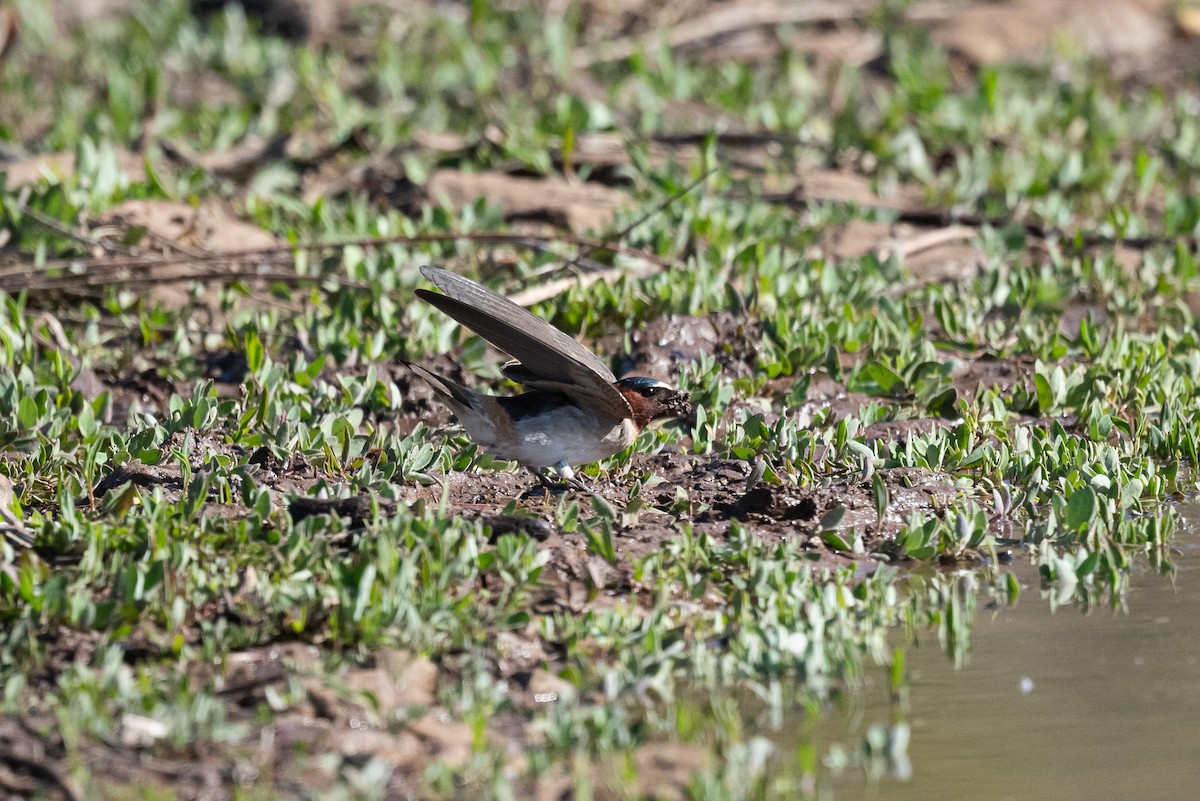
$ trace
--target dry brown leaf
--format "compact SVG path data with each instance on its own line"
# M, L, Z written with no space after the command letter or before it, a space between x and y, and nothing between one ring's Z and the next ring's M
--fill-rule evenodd
M576 232L600 230L610 226L618 209L633 204L630 196L618 190L595 184L570 182L558 177L531 178L515 177L500 173L470 173L453 170L440 170L431 175L426 186L427 196L436 201L443 201L455 208L461 208L483 198L502 207L507 218L535 218L548 220Z
M580 47L573 56L576 68L585 68L594 64L626 59L639 50L654 51L664 39L672 50L700 46L717 39L731 37L756 28L793 24L808 24L852 19L874 6L873 2L854 0L831 3L820 0L807 0L803 2L752 2L718 3L681 19L667 31L657 26L648 36L638 39L626 38Z
M979 274L980 266L985 263L986 257L982 250L965 241L960 240L945 242L902 258L905 268L920 284L959 283L973 279ZM897 244L902 251L904 242Z
M471 754L474 737L471 727L463 723L451 720L444 714L429 713L411 724L406 729L419 738L428 753L450 768L460 767L468 762Z
M102 19L109 19L132 12L137 4L137 0L54 0L50 17L54 20L59 30L65 30L89 22Z
M806 28L799 30L788 44L792 50L806 54L812 58L820 75L839 65L863 66L883 53L884 36L877 30L863 30L857 27L847 27L842 29L827 30Z
M861 258L887 242L891 235L891 225L887 223L855 219L845 225L829 228L822 233L820 244L822 250L838 259Z
M62 180L74 174L76 161L74 152L56 152L31 155L4 163L0 161L0 169L7 177L7 185L11 187L35 184L48 173ZM140 155L124 149L115 149L118 168L134 183L144 181L145 175L143 159Z
M273 247L282 243L278 238L255 225L241 221L231 216L221 207L211 203L196 207L180 202L150 199L126 201L111 208L100 218L101 224L117 224L129 228L143 227L151 238L150 242L145 238L137 244L144 247L167 243L188 249L195 248L210 251L231 251Z
M281 244L281 240L255 225L238 220L217 203L207 203L197 207L173 201L151 199L126 201L111 208L98 219L98 227L114 226L125 232L145 229L138 241L130 244L149 250L155 249L180 252L189 256L202 257L205 253L238 251L271 248ZM169 309L181 308L194 304L184 282L176 283L163 280L173 276L195 275L194 263L184 259L166 266L145 267L139 268L155 278L144 291L151 299ZM205 294L210 314L217 314L216 295ZM212 272L219 274L227 266L215 265Z
M15 500L15 496L12 481L6 476L0 474L0 508L7 509L11 507Z
M699 746L679 743L649 743L637 749L634 754L639 794L667 801L683 801L692 795L687 791L694 776L711 765L709 753Z
M830 202L858 203L867 206L885 204L890 208L903 210L921 207L924 199L922 187L910 184L891 185L886 183L879 185L867 176L843 170L815 168L803 170L796 178L794 185L778 186L776 181L768 181L768 189L796 193L797 199Z
M575 141L570 154L570 162L575 167L586 164L595 169L613 168L631 164L627 142L627 134L615 132L602 132L581 135ZM652 141L645 144L647 162L656 166L664 163L670 158L670 150ZM554 153L555 159L562 161L564 154L561 149L556 149Z
M540 704L570 701L576 697L577 691L574 685L553 673L543 669L537 669L532 672L527 692L527 699L532 700L534 704Z
M1102 58L1129 57L1149 54L1168 43L1171 36L1171 2L1165 0L1016 0L1012 2L978 4L952 15L934 29L934 37L952 51L977 64L991 64L1012 60L1030 60L1043 56L1061 35L1076 40L1093 56Z

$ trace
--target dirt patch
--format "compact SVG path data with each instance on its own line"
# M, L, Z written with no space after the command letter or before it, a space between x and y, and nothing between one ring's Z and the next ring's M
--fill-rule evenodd
M589 609L598 588L606 592L628 593L635 564L677 536L679 523L686 520L697 530L719 537L728 536L731 521L737 521L754 534L768 541L791 540L809 548L817 559L834 564L856 556L831 549L821 537L821 518L841 506L846 511L835 530L864 534L865 552L892 538L914 511L939 516L961 496L951 477L913 468L880 471L892 499L882 519L877 515L871 481L850 473L809 487L776 486L758 482L748 486L751 465L740 461L664 453L634 459L633 469L657 475L665 479L643 497L650 508L623 521L616 544L617 563L608 564L588 550L585 536L581 532L562 533L552 524L552 498L527 474L447 475L450 504L467 518L498 521L510 531L515 524L500 513L511 503L538 521L526 527L552 555L543 577L561 604L576 613ZM593 491L620 512L628 499L626 486L621 480L600 478L592 483ZM943 421L916 421L884 425L867 436L895 439L943 425ZM441 486L415 490L413 495L431 501L441 497Z
M429 384L404 365L392 365L380 373L381 379L385 376L395 384L403 401L399 416L392 419L389 424L394 425L399 432L405 434L411 433L417 425L423 423L435 429L446 426L452 419L452 413L438 397ZM476 387L480 382L465 372L461 366L446 353L420 360L421 365L430 371L468 387Z
M762 336L755 321L725 311L706 317L690 317L670 316L656 319L630 333L631 349L620 361L616 373L620 375L644 375L671 382L685 363L700 361L703 356L713 356L730 378L750 375L757 360L756 344Z
M43 797L75 801L84 797L78 782L65 769L66 749L60 737L44 737L44 729L49 727L50 722L37 719L3 715L0 719L0 788L13 797Z
M851 540L855 534L863 535L865 551L883 552L885 543L891 540L914 511L938 516L961 495L950 477L914 468L880 470L890 496L890 502L882 517L878 514L872 492L872 481L849 474L815 487L778 487L760 483L747 490L730 503L721 503L698 521L720 523L725 515L751 524L751 530L759 536L800 541L824 559L835 554L840 557L850 556L846 552L838 550L819 536L829 531L841 531ZM821 521L830 513L840 508L846 511L834 527L826 528Z
M1028 393L1033 391L1034 361L1029 358L1012 359L995 357L989 354L982 354L974 358L967 358L960 361L952 372L951 378L960 397L965 402L970 403L980 391L993 388L1006 397L1010 397L1018 390Z
M469 654L437 643L427 655L398 650L331 652L308 643L280 642L235 650L218 663L180 662L181 682L216 694L233 732L220 742L191 735L178 747L163 722L142 714L124 714L106 736L83 744L78 753L97 787L79 788L66 767L73 756L53 716L0 716L0 795L57 798L163 796L180 798L297 797L348 792L346 778L381 769L389 779L387 797L421 797L433 762L466 771L481 740L493 746L509 776L524 775L527 752L545 735L530 722L551 704L596 691L569 682L567 646L544 634L546 618L648 608L656 600L637 567L652 555L668 558L686 528L720 542L743 536L797 546L814 564L870 571L883 561L904 562L895 536L913 513L944 518L964 501L955 475L917 468L865 470L823 463L817 479L794 485L758 481L751 461L692 455L684 446L633 458L628 470L589 479L594 492L574 494L584 526L593 526L610 506L615 553L607 559L580 529L556 524L562 495L546 491L527 471L437 473L433 486L389 485L395 499L367 492L336 498L355 478L276 449L233 447L220 432L179 433L161 446L226 456L271 492L270 528L321 516L340 519L319 544L337 557L369 555L365 531L410 503L448 503L449 515L487 527L481 551L529 539L547 559L539 581L520 602L533 620L496 633ZM815 202L877 208L902 222L857 221L823 231L813 249L835 259L899 257L908 274L897 298L917 284L972 282L985 258L968 232L926 212L936 198L915 184L889 178L858 147L825 154L819 139L751 131L732 112L664 99L662 117L679 123L677 133L628 128L544 144L561 175L530 177L494 125L470 134L416 131L386 152L364 129L288 133L245 138L223 152L193 153L184 143L149 140L126 144L231 185L233 198L267 167L284 167L314 204L320 195L365 192L382 204L424 214L431 202L462 209L481 202L498 206L523 237L536 225L575 232L610 229L620 212L631 207L642 171L630 169L632 140L650 164L695 162L710 129L721 129L713 151L734 176L761 175L753 196L802 208ZM702 0L657 4L608 0L583 4L577 64L595 63L665 43L682 58L713 62L775 60L784 47L799 47L829 86L828 106L846 105L836 76L843 63L862 67L869 80L884 80L887 56L881 34L865 29L880 4L718 3ZM100 258L168 254L193 264L116 265L87 277L140 292L167 309L189 309L189 326L220 295L145 287L219 278L226 263L192 257L284 244L238 215L227 201L130 200L104 213L50 224L54 232ZM953 48L966 72L999 59L1043 57L1060 22L1094 53L1152 65L1197 49L1172 33L1166 3L1107 0L1097 3L965 3L935 19L926 2L902 12ZM110 392L112 413L104 422L122 427L139 408L165 414L171 395L190 396L198 380L213 380L220 397L240 397L250 365L235 341L199 354L186 379L153 357L135 332L103 340L132 352L127 361L75 367L72 388L88 401ZM742 313L655 319L637 330L602 339L601 353L623 353L614 370L674 380L687 365L714 359L727 379L756 375L762 331ZM707 750L682 743L651 743L574 775L556 767L522 787L520 797L564 801L586 777L600 800L639 796L683 801L693 775L713 767ZM866 406L883 407L881 417L931 413L847 388L844 380L816 371L770 380L758 398L737 398L718 426L745 412L797 420L850 417ZM400 364L332 363L319 376L330 385L373 369L400 392L401 408L364 407L366 424L411 434L421 423L440 430L452 417L426 383ZM151 492L176 503L191 490L178 463L113 465L76 504L92 515L118 517ZM1034 362L965 351L939 350L939 361L958 360L947 380L965 403L992 386L1005 397L1034 397ZM111 634L50 627L40 633L46 668L27 676L31 688L49 691L72 663L96 667ZM188 648L201 641L200 623L247 622L257 612L252 567L232 587L206 594L182 626ZM273 26L272 10L297 13L274 30L316 38L338 35L331 20L356 2L244 3L252 17ZM164 101L216 109L243 99L254 83L202 69L188 81L164 80ZM497 713L471 726L457 710L468 655L506 691ZM72 152L29 156L5 149L3 169L10 187L77 172ZM899 445L956 424L936 417L874 422L856 435L869 446ZM146 624L122 636L123 678L167 655ZM603 68L567 76L562 89L619 108L626 104L597 82ZM227 269L256 290L264 287L258 265L293 267L294 255L285 244L276 257L253 257ZM1064 302L1060 330L1073 338L1093 306L1077 297ZM421 362L467 387L486 385L446 355ZM146 179L143 155L118 148L112 158L131 182ZM197 509L208 518L249 513L212 492ZM399 166L411 152L429 157L430 178L420 185ZM316 357L301 331L271 355ZM485 574L463 592L481 598L496 591L496 577ZM35 113L17 129L27 141L50 124ZM660 478L631 505L632 475ZM16 29L13 16L0 16L0 54ZM21 499L25 509L55 514L47 497ZM597 644L576 647L599 662L618 658ZM51 338L64 327L48 316L34 336ZM112 13L131 4L113 0L79 5ZM227 311L212 306L208 326L222 333ZM723 604L716 592L698 599L667 591L692 604ZM35 553L68 562L79 553L50 553L44 538ZM843 372L871 356L840 353ZM518 92L524 79L520 68L502 71ZM444 4L429 13L466 14L457 4ZM292 299L260 296L253 301L287 306ZM704 246L698 227L682 249ZM1127 247L1121 259L1135 266L1140 252ZM565 13L566 3L547 3L547 13ZM1025 425L1066 424L1030 416ZM1166 208L1162 189L1146 203ZM936 170L951 154L932 153ZM882 509L875 476L888 492Z
M175 786L174 797L194 799L228 798L232 787L271 787L289 794L300 790L332 790L345 767L358 768L375 758L394 773L395 781L412 790L420 788L424 769L434 759L454 768L464 765L476 743L471 728L450 720L446 710L436 706L435 692L446 674L427 660L403 651L383 651L361 666L328 669L315 647L297 644L283 644L232 653L225 658L223 671L200 664L190 678L195 686L210 686L225 703L227 723L241 727L242 734L196 752L171 746L167 726L155 719L126 713L107 744L84 744L81 754L94 771L93 784L113 793L123 787ZM85 798L82 789L56 767L66 748L49 719L10 716L0 719L0 786L12 792L34 784L53 798ZM300 684L304 696L269 723L262 723L260 710L288 694L291 685Z
M98 786L115 791L122 787L187 786L178 798L223 798L232 785L289 794L297 790L331 792L346 775L375 760L390 772L397 792L418 793L431 761L459 770L468 764L480 735L442 704L456 690L459 673L452 651L435 661L408 651L383 649L358 664L294 641L231 652L220 665L195 662L188 671L193 687L209 687L223 700L227 722L242 729L236 738L196 750L172 747L165 724L137 715L125 715L107 743L83 745L82 754ZM880 471L892 500L881 519L874 506L871 481L849 473L813 486L789 487L747 482L751 467L744 462L667 453L634 458L633 470L660 475L665 481L645 493L646 508L631 517L622 513L629 487L619 476L594 480L595 491L617 510L616 560L611 563L590 551L583 532L559 530L553 520L558 497L546 494L526 472L444 475L452 513L490 526L493 536L531 536L549 554L540 585L527 600L533 615L582 614L624 604L652 605L653 593L642 588L634 570L640 559L663 551L686 519L697 532L725 538L733 524L767 541L791 540L812 554L813 562L831 565L857 563L867 573L889 554L888 542L912 511L938 515L955 504L958 494L950 477L915 469ZM509 689L510 708L490 721L481 735L496 753L505 754L510 775L524 775L526 750L542 736L529 723L543 705L571 699L578 690L558 674L567 665L563 644L544 638L534 623L499 633L484 654ZM636 790L656 798L685 799L688 780L710 759L702 747L652 742L627 755L636 767ZM20 753L0 760L12 776L0 775L0 787L17 788L45 774L65 747L48 725L11 717L0 721L0 736L28 725L39 726L41 764ZM155 487L166 493L181 492L169 468L116 471L97 492L127 485ZM840 507L845 512L833 529L849 542L862 532L866 547L856 554L832 548L821 520ZM552 797L571 785L571 776L528 778L528 797ZM622 798L605 764L587 768L602 798ZM301 696L265 723L260 712L298 688ZM410 488L409 499L440 499L443 487ZM694 603L718 603L715 598L688 599ZM80 798L61 788L57 798ZM76 658L89 650L72 646ZM350 525L367 525L364 514ZM355 547L353 537L337 547ZM597 660L614 656L598 650Z
M864 393L849 390L844 383L823 372L818 372L811 375L804 402L796 410L801 414L810 416L826 410L838 417L845 417L858 414L863 407L879 401L876 397Z
M805 167L796 175L764 179L764 185L768 192L767 197L775 202L789 202L798 203L812 201L835 203L853 203L868 207L881 205L898 210L918 209L924 207L924 190L919 186L907 183L881 182L869 176L847 170Z
M199 751L171 746L167 726L150 717L126 713L106 744L83 744L80 754L94 773L88 790L118 794L124 788L174 787L174 798L193 799L229 798L233 787L291 795L301 792L331 792L346 776L375 760L391 774L390 788L401 797L422 792L424 772L434 760L454 770L466 767L478 742L477 732L454 719L438 701L439 689L455 687L455 673L409 652L383 650L361 665L334 668L316 648L300 644L281 644L231 653L218 670L201 664L190 675L194 687L210 686L225 703L227 724L240 728L240 734ZM78 800L89 795L61 766L67 748L50 716L0 716L0 788L22 796L37 791L49 798ZM546 670L507 673L514 711L495 716L483 732L484 740L505 757L509 774L519 777L527 768L524 752L542 736L528 725L530 711L574 697L574 687ZM633 751L639 792L659 798L684 799L689 777L709 764L710 757L702 747L652 742ZM574 785L568 776L552 774L540 779L528 777L528 797L556 797ZM618 799L625 788L602 764L587 768L604 798ZM300 700L265 724L260 711L299 685L302 690Z

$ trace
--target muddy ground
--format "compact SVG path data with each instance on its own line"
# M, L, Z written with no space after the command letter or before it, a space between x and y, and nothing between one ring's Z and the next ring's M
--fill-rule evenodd
M394 768L390 798L418 797L431 760L466 769L475 733L438 704L438 689L457 675L452 657L438 663L401 651L376 653L361 663L333 661L313 643L283 641L232 654L223 667L189 667L198 685L218 675L229 721L247 728L238 748L164 749L156 721L129 715L113 739L82 744L79 752L113 799L130 792L186 799L226 799L238 788L298 797L330 791L345 772L377 758ZM695 531L723 538L734 521L764 540L801 543L817 564L869 572L882 563L903 564L890 540L910 513L942 514L959 496L952 477L922 470L880 470L892 501L879 520L869 477L848 472L812 486L786 488L751 480L752 464L689 454L686 438L677 449L635 457L628 473L661 476L636 523L620 530L613 564L590 552L582 533L560 531L553 522L558 500L524 471L438 474L434 485L409 487L401 503L438 503L446 491L453 514L485 522L496 534L523 531L550 554L540 594L529 602L536 613L579 613L629 600L643 601L632 567L678 535L678 517L654 511L677 508L677 491L685 490ZM929 4L931 23L967 69L1040 52L1047 28L1030 22L1030 15L1059 14L1111 52L1126 81L1170 80L1176 65L1196 52L1194 40L1178 36L1162 2L1030 2ZM306 197L367 187L383 203L416 210L436 194L462 206L481 196L506 204L509 223L583 230L604 222L630 198L615 185L536 181L524 176L436 173L422 190L391 172L391 153L349 170L335 146L303 176ZM675 29L682 53L708 45L707 59L744 57L780 43L769 26L719 28L718 3L590 3L592 58L618 58L623 43L656 30ZM730 314L707 319L663 318L634 333L620 371L668 378L702 353L716 354L728 376L752 376L756 367L755 336ZM503 747L515 776L523 771L525 750L538 736L522 712L575 691L555 674L559 656L531 625L497 636L490 658L510 688L514 711L489 723L486 739ZM927 237L945 229L902 220L894 224L851 222L819 245L833 258L901 249L912 281L953 282L974 276L981 257L958 236ZM83 798L52 715L8 713L0 717L0 789L10 797ZM220 203L195 207L135 201L92 220L97 241L120 240L135 226L178 245L216 251L280 244L258 228L234 228ZM278 464L264 453L256 476L293 520L324 513L343 518L347 549L370 523L371 498L313 499L306 495L323 477L303 463ZM116 420L132 407L163 411L171 394L190 396L192 384L170 381L151 359L136 359L114 372L83 371L75 385L89 399L110 392ZM707 759L702 749L658 743L635 752L638 792L658 799L683 799L687 779ZM833 18L797 30L818 63L869 65L881 52L877 35ZM964 401L985 387L1032 393L1032 363L963 352L951 382ZM780 191L873 203L887 201L910 211L920 194L902 186L892 198L877 198L866 181L845 168L813 169ZM399 416L373 422L410 432L419 421L435 428L451 425L450 415L402 365L375 365L406 399ZM810 418L826 410L843 417L880 398L853 393L829 375L814 372L805 404L787 413ZM184 491L178 467L145 467L114 472L92 488L95 502L130 485L161 489L169 499ZM337 38L337 15L350 3L294 3L295 17L270 22L289 35ZM51 684L66 664L88 664L101 635L62 629L49 664L29 682ZM239 395L247 364L236 352L208 353L208 374L225 397ZM955 423L944 416L875 424L866 431L868 442L893 441ZM579 142L573 160L603 170L627 159L620 147L596 135ZM835 547L819 521L840 506L846 508L837 528L869 533L862 554ZM48 284L34 302L46 311L48 336L65 335L54 319L56 299L74 298L78 287ZM62 153L9 163L9 186L33 180L49 160L70 171ZM627 499L629 475L591 477L592 490L619 510ZM529 789L529 799L571 799L574 778L554 773ZM727 152L751 175L771 142L755 140ZM257 712L282 693L301 700L268 724ZM153 287L165 304L195 302L168 279ZM696 142L663 136L650 151L659 160ZM415 147L449 151L479 144L431 137ZM158 655L135 635L129 641L130 664ZM443 356L430 366L469 385L474 381ZM78 13L120 13L122 2L79 4ZM620 789L606 785L602 766L596 768L597 798L619 798ZM195 311L219 331L222 311L199 303ZM1084 303L1062 318L1069 334L1090 308ZM211 615L237 615L237 597L228 597ZM259 160L291 142L272 142L246 157ZM766 397L789 391L791 380L767 384ZM144 169L136 154L120 154L132 174ZM209 153L182 157L221 170ZM615 352L622 342L617 338L593 344L602 352ZM697 14L712 27L707 34L687 22ZM125 263L108 278L130 280ZM1006 534L1005 520L995 518L996 534ZM360 367L328 368L329 377ZM237 514L213 505L208 514ZM1030 417L1029 426L1052 422Z
M811 553L814 565L848 566L865 575L882 563L905 564L890 540L910 513L942 514L960 497L951 477L917 469L880 469L892 499L882 520L876 515L871 479L850 471L805 487L784 487L750 480L750 463L690 454L686 437L677 447L634 458L627 474L588 478L594 492L620 511L627 501L631 477L649 472L663 479L642 497L648 505L633 523L617 529L615 563L592 553L582 532L563 532L553 523L562 492L549 492L525 470L438 474L431 486L411 485L399 503L365 496L335 499L310 498L311 489L330 478L298 460L282 465L264 448L250 456L260 485L270 488L274 505L296 521L315 514L341 518L340 548L353 549L369 531L375 502L384 516L402 504L439 503L446 492L452 514L487 524L495 536L517 532L533 537L550 556L538 592L527 600L532 613L576 615L620 603L652 604L653 596L633 575L637 562L678 537L680 522L689 521L697 532L724 539L734 521L766 542L789 540ZM227 799L233 787L263 788L295 796L332 790L351 771L376 758L392 767L395 798L418 792L431 759L466 770L475 733L438 705L438 688L457 678L453 657L436 662L404 652L377 652L361 662L324 653L317 643L285 641L231 654L223 668L194 665L187 670L196 686L217 679L230 723L248 728L239 748L163 748L161 726L151 718L126 717L116 738L82 745L83 757L114 799L126 788L168 787L178 799ZM508 754L513 775L522 775L525 749L540 735L529 726L528 710L576 691L557 675L562 654L530 624L498 635L488 656L510 691L514 710L492 721L485 736ZM667 376L702 352L716 353L729 375L746 376L755 370L755 350L736 318L726 315L710 318L668 318L650 324L635 334L623 365L633 372ZM8 715L0 721L0 787L17 796L37 788L51 798L82 798L63 760L66 752L51 715ZM163 412L170 394L191 395L192 383L165 381L154 367L123 374L82 373L76 387L90 397L110 391L117 411L134 406ZM682 799L688 777L707 759L702 748L657 743L636 752L638 788L655 798ZM400 414L373 422L410 432L419 422L439 430L454 421L422 381L400 365L377 365L405 399ZM1031 364L982 358L965 359L953 378L956 391L967 399L983 386L1031 391ZM178 466L118 467L92 489L97 505L132 486L176 499L185 491ZM846 416L878 398L848 392L837 380L814 373L807 402L788 414ZM65 663L89 664L104 635L63 629L44 671L28 680L50 686ZM243 357L222 351L206 357L220 396L238 396L246 368ZM868 441L896 441L954 422L943 417L874 424L865 431ZM839 506L846 510L835 529L866 534L860 554L837 548L819 521ZM554 773L527 788L531 799L568 799L577 778ZM166 656L136 629L126 642L128 665ZM209 619L245 614L236 591L211 605ZM299 701L269 723L261 722L259 709L288 693ZM467 383L479 383L446 357L436 357L430 366ZM240 459L248 455L210 435L196 444ZM598 798L618 798L625 789L604 786L605 770L598 766ZM199 513L237 516L239 510L213 502ZM719 604L716 594L679 599L688 604ZM680 513L677 494L685 490L688 512ZM965 552L964 563L978 564L982 554ZM567 492L587 508L588 493ZM45 558L69 562L70 555L44 553ZM1004 520L997 516L995 534L1005 535Z
M169 788L178 799L224 799L235 786L299 796L333 790L347 773L376 758L392 767L394 798L419 792L430 761L467 770L475 733L438 704L438 688L457 679L454 658L435 662L400 650L375 653L363 661L331 657L315 643L285 641L231 654L223 667L191 666L188 677L198 686L217 679L230 723L248 727L238 748L163 749L161 726L154 719L126 716L116 739L82 745L82 754L111 797L121 797L122 788ZM862 575L887 562L904 565L890 540L910 513L939 514L954 507L958 493L950 477L916 469L880 470L892 499L881 521L875 510L870 479L850 472L808 487L783 487L750 481L747 462L690 455L684 447L635 457L628 475L589 478L594 491L619 510L628 499L629 476L645 472L660 476L636 522L618 529L615 563L592 553L582 533L559 531L553 519L562 492L549 492L526 471L437 474L435 485L410 487L402 503L439 503L446 489L452 514L485 523L496 536L517 532L536 538L550 557L528 609L537 615L580 614L620 603L652 604L653 594L635 579L634 565L678 536L680 521L689 521L697 532L723 539L734 521L766 542L790 540L810 552L814 563L832 568L851 564ZM507 753L513 775L523 775L525 750L538 739L527 712L576 691L557 675L563 654L530 625L498 634L488 657L509 689L514 709L491 721L485 737ZM0 723L0 753L5 755L0 787L17 795L37 788L51 797L82 798L63 762L66 752L50 715L7 715ZM671 319L649 325L636 336L627 363L639 371L659 373L694 356L697 347L727 354L726 369L739 374L753 369L754 354L732 319ZM294 521L319 513L343 519L342 548L351 549L369 532L373 500L385 515L397 504L364 496L323 500L306 494L324 477L303 463L278 464L265 450L250 459L260 465L256 477ZM683 799L688 778L709 759L701 748L661 742L636 751L636 788L653 798ZM436 429L453 423L420 380L398 365L389 372L407 400L400 415L380 423L411 431L419 421ZM97 503L132 486L177 498L185 489L178 467L138 467L112 471L92 490ZM113 391L117 404L158 408L170 393L190 394L189 385L168 386L140 375L91 377L90 392ZM1028 388L1029 365L979 360L956 375L957 390L967 397L982 385ZM64 663L89 664L102 635L63 629L45 671L29 680L51 684ZM827 376L815 376L808 404L792 413L810 415L828 407L847 415L872 398L849 393ZM875 424L866 431L870 440L896 440L953 423L941 417ZM823 534L820 519L839 506L846 510L836 529L866 534L863 553L840 550ZM570 799L578 778L554 772L528 786L529 799ZM237 394L243 366L227 355L212 355L213 374L222 394ZM165 655L136 630L126 642L129 665ZM259 709L288 694L300 700L269 723L261 722ZM233 592L207 610L212 619L245 614ZM604 766L594 766L598 798L624 798L626 784L606 786ZM214 437L197 444L241 458L245 457ZM212 503L199 513L237 516L238 510ZM715 593L708 597L680 596L680 603L720 604ZM679 515L678 490L686 491L690 513ZM457 366L441 358L435 365L453 374ZM983 555L967 551L961 558L976 565ZM996 534L1005 535L1003 518L995 519ZM567 491L585 506L588 494Z

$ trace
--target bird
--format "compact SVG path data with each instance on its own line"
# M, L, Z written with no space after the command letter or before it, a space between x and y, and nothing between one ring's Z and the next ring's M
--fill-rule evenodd
M645 426L658 419L691 415L691 396L659 380L642 376L617 377L596 355L567 334L513 302L456 273L432 266L423 266L421 272L441 293L419 287L415 294L513 358L500 369L504 376L528 389L515 396L497 396L479 393L414 363L405 363L434 389L436 395L457 417L470 437L486 451L503 460L514 461L531 470L546 487L586 489L576 476L573 467L595 462L629 448ZM554 483L544 473L551 467L561 481Z

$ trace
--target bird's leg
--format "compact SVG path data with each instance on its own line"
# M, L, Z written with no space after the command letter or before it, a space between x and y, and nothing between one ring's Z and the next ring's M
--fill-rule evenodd
M563 485L582 492L592 492L592 489L576 476L572 468L565 461L561 461L553 466L561 478Z
M530 468L534 473L548 493L553 492L560 492L570 489L585 492L591 492L590 488L574 474L573 469L563 461L553 465L553 469L558 475L561 480L555 481L547 473L540 470Z

